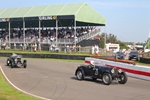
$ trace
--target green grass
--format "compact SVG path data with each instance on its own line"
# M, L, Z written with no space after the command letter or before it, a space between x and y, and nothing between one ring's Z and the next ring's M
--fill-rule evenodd
M3 78L2 73L0 73L0 100L41 100L34 97L26 95L18 91L10 86L10 84L8 84L4 77Z
M84 60L72 60L64 59L60 59L48 58L26 58L24 59L31 60L49 60L62 62L79 62L84 63Z
M58 53L56 52L42 51L38 52L40 51L34 52L29 51L25 50L27 51L19 50L0 50L1 53L4 53L2 52L7 53L14 53L27 54L25 53L32 54L55 54L68 55L75 55L86 56L90 56L92 55L88 52L73 52L69 53L59 52Z
M142 63L138 61L136 61L136 62L137 65L141 65L150 67L150 64Z

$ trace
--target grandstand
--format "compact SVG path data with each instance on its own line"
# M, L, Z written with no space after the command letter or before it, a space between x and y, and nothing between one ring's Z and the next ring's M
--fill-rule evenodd
M4 42L10 46L14 43L20 44L21 43L25 45L27 43L50 44L52 43L57 45L64 44L76 44L86 39L89 39L95 36L100 33L100 29L97 28L97 26L105 26L106 22L106 19L96 11L89 6L85 3L76 3L74 4L59 4L55 5L39 6L26 7L16 8L12 8L0 9L0 31L1 45L3 41Z

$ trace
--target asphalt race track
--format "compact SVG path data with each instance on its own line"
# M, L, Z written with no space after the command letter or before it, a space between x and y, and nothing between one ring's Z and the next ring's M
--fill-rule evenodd
M6 58L0 58L0 65L2 68L8 79L17 87L22 90L32 94L46 98L50 100L150 100L150 81L140 80L142 79L137 79L129 77L128 81L125 85L119 84L118 83L118 82L113 81L113 83L112 84L108 86L104 85L103 84L99 79L95 82L91 81L91 79L87 79L83 81L80 81L76 80L76 78L74 74L77 67L77 66L81 64L81 63L70 62L51 60L43 60L37 59L39 60L28 59L27 64L28 62L28 65L26 69L22 68L14 68L12 69L8 66L6 66Z

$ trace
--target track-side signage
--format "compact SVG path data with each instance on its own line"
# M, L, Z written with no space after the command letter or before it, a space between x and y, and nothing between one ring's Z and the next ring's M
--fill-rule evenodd
M9 18L0 18L0 22L9 22Z
M39 20L56 20L57 17L55 16L41 16L40 15Z
M41 16L39 17L32 17L18 18L9 18L11 19L7 18L0 18L0 22L13 22L24 21L22 20L27 21L35 21L42 20L40 21L45 20L56 20L57 18L57 16Z

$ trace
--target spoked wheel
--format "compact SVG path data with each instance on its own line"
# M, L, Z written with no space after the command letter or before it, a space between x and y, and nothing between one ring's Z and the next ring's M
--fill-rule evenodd
M26 68L27 66L26 62L25 64L24 62L23 67Z
M9 66L10 61L8 59L7 62L7 66Z
M110 74L106 73L104 75L103 73L102 80L105 85L110 85L112 81L112 78Z
M127 74L124 72L122 72L119 78L121 80L117 81L121 84L125 84L126 83L128 78L127 79Z
M84 78L83 74L81 70L79 70L77 71L77 75L76 75L78 80L83 80Z

